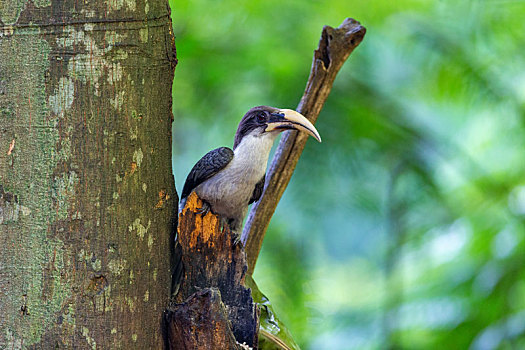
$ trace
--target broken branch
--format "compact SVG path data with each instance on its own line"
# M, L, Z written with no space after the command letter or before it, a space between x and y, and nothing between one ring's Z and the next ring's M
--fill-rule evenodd
M312 67L305 91L296 109L314 124L331 90L333 83L338 72L348 57L364 38L366 30L359 22L348 17L337 29L326 25L323 29L318 47L314 52ZM242 241L245 246L248 265L248 273L252 274L260 251L266 230L277 205L284 191L287 186L308 138L308 134L291 131L283 135L276 151L267 175L263 194L258 202L252 207L242 234Z

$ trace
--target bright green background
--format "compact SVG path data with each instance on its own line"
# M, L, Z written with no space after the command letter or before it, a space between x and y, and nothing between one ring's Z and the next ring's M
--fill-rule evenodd
M263 104L294 109L303 91L323 24L338 26L347 15L359 19L369 32L343 68L316 125L323 138L321 145L311 138L270 226L254 276L303 349L525 349L525 125L525 1L292 1L171 1L178 57L174 86L174 171L179 192L192 165L207 151L218 146L231 146L238 121L250 107Z

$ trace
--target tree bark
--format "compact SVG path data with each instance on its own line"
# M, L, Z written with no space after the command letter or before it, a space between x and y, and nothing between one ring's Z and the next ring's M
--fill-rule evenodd
M48 0L4 0L0 10L0 349L60 349L161 348L165 342L161 333L162 312L170 297L170 246L173 214L177 200L171 168L171 87L176 58L167 0L62 1Z
M193 294L183 303L172 308L174 309L167 312L166 317L168 323L169 345L169 349L180 350L215 350L219 349L236 350L242 350L241 345L236 341L228 315L227 309L222 301L220 291L216 288L205 288Z

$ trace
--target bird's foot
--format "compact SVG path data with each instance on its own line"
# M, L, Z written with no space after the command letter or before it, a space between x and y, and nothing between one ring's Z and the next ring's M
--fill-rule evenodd
M237 220L229 218L221 217L221 223L222 227L228 227L230 232L231 232L232 241L232 245L235 246L241 243L241 239L242 227L239 227L238 222Z
M242 247L241 235L238 233L234 231L232 231L232 233L233 243L232 243L234 247L240 244Z
M197 209L196 213L198 214L202 214L204 217L211 209L211 208L210 204L204 201L203 200L203 204L201 208Z

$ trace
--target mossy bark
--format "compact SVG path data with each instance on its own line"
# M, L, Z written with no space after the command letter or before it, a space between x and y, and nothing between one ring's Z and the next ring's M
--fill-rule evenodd
M170 295L170 247L174 206L177 200L171 169L171 87L176 60L168 3L162 0L59 1L4 0L0 9L0 349L43 348L109 349L114 348L161 348L164 342L161 332L161 317Z

